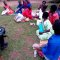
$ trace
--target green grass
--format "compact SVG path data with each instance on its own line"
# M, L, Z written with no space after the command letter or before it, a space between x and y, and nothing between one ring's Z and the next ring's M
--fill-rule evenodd
M0 53L3 57L4 60L40 60L40 58L39 57L35 58L33 57L33 53L32 44L36 42L39 42L39 40L36 35L35 32L37 30L37 26L30 26L30 22L32 22L36 23L36 21L32 21L23 23L16 23L13 18L15 17L13 16L1 16L0 14L0 26L1 26L5 27L6 31L6 33L8 36L6 39L7 43L8 41L8 45L7 49L3 50L5 51L0 52ZM2 8L0 8L0 13L1 15ZM14 54L14 52L16 52L17 50L17 54ZM16 57L14 56L17 55Z

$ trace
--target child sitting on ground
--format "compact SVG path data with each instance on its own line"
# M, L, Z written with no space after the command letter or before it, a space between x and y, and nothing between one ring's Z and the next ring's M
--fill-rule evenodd
M47 12L44 12L42 18L44 19L42 20L42 26L40 25L41 23L38 26L40 28L36 31L36 34L40 40L46 40L50 38L54 32L53 33L52 25L49 20L48 17L49 16ZM42 29L44 29L42 30ZM41 30L41 31L40 31ZM42 31L42 32L41 32Z
M9 7L5 1L3 2L4 4L4 11L2 11L1 15L10 15L14 13L15 12L11 9L10 5Z
M42 4L39 6L37 16L40 17L38 18L42 20L43 11L44 12L45 12L47 8L46 1L42 1Z
M22 14L19 13L17 16L15 16L14 20L17 22L24 22L28 21L33 18L31 12L32 14L32 11L31 6L27 6L29 7L25 9L22 11Z
M42 1L42 3L39 7L38 10L40 10L41 8L42 12L45 12L47 7L46 2L47 1Z
M53 25L54 33L56 33L52 35L48 40L48 42L40 42L40 44L34 44L33 47L38 53L40 57L42 56L43 57L47 60L60 60L60 27L57 26L60 26L60 20L56 20Z
M33 17L41 20L42 20L43 11L44 12L45 12L47 8L46 1L42 1L42 3L39 7L37 11L34 13L32 12ZM36 21L39 22L38 20Z
M17 2L19 3L16 10L15 11L16 14L21 13L22 15L23 4L19 1Z
M59 16L57 12L56 13L57 7L56 5L51 5L51 7L49 13L49 19L52 25L53 25L56 19L59 19Z

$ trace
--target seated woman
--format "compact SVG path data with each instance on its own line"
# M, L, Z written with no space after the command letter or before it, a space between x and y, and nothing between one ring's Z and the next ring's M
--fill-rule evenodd
M18 2L19 4L18 5L16 11L15 9L15 14L21 13L22 14L23 5L19 0Z
M53 25L56 19L59 19L59 16L57 12L56 13L57 7L56 5L51 5L49 13L49 19L52 25Z
M2 11L1 15L10 15L14 13L15 12L11 9L10 5L9 7L5 1L3 2L4 4L4 11Z
M45 57L46 60L60 60L60 27L57 26L60 26L60 20L56 20L53 25L54 33L56 33L52 35L48 40L48 42L43 42L45 43L41 42L39 43L41 44L34 44L33 46L37 51L39 55L40 52L40 57L42 53L43 57Z
M39 28L36 32L36 34L40 40L46 40L50 38L54 32L52 28L52 25L49 20L48 17L49 16L47 12L44 12L43 15L43 19L42 24L41 22L38 26Z

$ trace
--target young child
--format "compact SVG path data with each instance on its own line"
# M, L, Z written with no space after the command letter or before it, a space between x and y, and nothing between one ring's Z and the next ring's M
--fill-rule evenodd
M49 13L49 19L52 24L53 25L56 19L59 19L59 16L57 12L56 13L57 7L56 5L51 5L51 7Z
M42 26L41 25L38 25L39 29L36 31L36 34L39 37L40 40L46 40L49 39L52 36L52 34L55 33L53 32L52 25L50 22L48 18L48 16L49 16L47 12L45 12L43 13L43 22L42 22ZM43 32L40 32L42 30ZM44 26L42 27L42 26ZM41 23L40 24L41 24ZM43 30L42 29L43 29Z
M39 6L38 11L36 14L39 18L41 21L42 19L43 12L45 12L47 7L46 2L47 1L42 1L42 4Z
M22 1L18 1L19 4L18 5L16 10L15 11L16 14L21 13L22 15L23 4L20 2Z
M5 1L3 2L4 4L4 11L2 11L1 15L10 15L14 13L15 12L11 9L10 5L9 7Z
M47 1L42 1L42 3L39 7L38 10L40 10L41 8L42 12L45 12L47 7L46 2Z
M31 15L32 11L31 6L27 8L22 11L22 14L19 13L14 19L16 22L25 22L30 20L31 18L32 20L32 13Z
M45 43L42 42L42 43L39 44L35 44L33 46L37 50L37 52L40 51L40 53L42 53L42 55L45 57L46 60L60 60L60 27L57 26L60 26L60 20L56 20L53 25L54 32L55 34L52 35L51 37L49 38L47 43L46 42ZM41 54L40 55L41 55Z
M29 6L24 10L22 14L23 14L23 16L27 18L32 19L32 10L31 5Z

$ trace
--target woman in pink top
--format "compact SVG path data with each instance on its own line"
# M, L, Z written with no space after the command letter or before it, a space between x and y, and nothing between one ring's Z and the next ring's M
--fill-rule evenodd
M49 15L49 19L52 24L54 24L55 20L60 18L59 17L59 16L57 12L56 13L57 7L56 5L52 5L50 9Z

